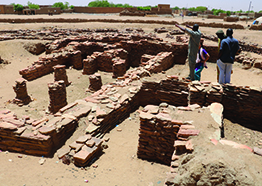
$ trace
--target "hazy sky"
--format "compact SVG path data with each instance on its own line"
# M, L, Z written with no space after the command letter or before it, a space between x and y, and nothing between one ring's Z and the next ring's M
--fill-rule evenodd
M239 10L247 11L249 7L250 1L251 3L251 10L253 10L257 12L261 10L262 10L262 0L251 0L253 1L247 0L176 0L157 0L109 0L107 1L116 4L120 3L123 4L127 3L128 4L134 6L144 6L149 5L154 6L158 4L170 4L171 8L177 6L181 8L184 7L190 8L188 7L204 6L208 7L210 10L214 8L218 9L238 11ZM93 1L91 0L30 0L31 3L42 5L51 5L55 3L56 2L69 2L69 5L80 6L87 6L89 2ZM28 0L0 0L0 4L9 4L13 3L18 4L27 5Z

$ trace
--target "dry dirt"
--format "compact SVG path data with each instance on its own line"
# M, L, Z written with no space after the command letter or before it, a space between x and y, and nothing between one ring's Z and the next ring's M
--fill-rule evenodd
M133 112L127 119L114 129L107 135L110 139L108 143L109 148L105 149L103 155L93 163L99 165L96 169L92 166L83 169L75 167L73 164L67 165L60 162L55 153L53 158L46 158L45 164L41 165L38 162L40 158L28 155L21 155L17 153L7 152L0 152L0 185L11 186L16 185L20 186L43 185L92 185L96 186L105 185L116 185L120 186L127 185L131 186L136 185L142 186L163 185L167 174L171 168L167 166L138 159L136 155L138 142L139 124L138 112ZM21 107L8 103L8 100L12 100L15 96L12 86L16 79L20 77L18 71L23 68L29 65L45 54L37 56L31 54L23 48L24 44L40 41L16 40L0 41L0 55L2 59L8 60L10 64L0 64L0 110L7 108L16 112L19 116L24 115L28 115L36 119L42 117L45 113L49 101L47 83L54 81L52 73L36 80L27 83L28 94L35 99L29 105ZM11 29L38 29L54 27L61 28L114 28L118 29L133 28L141 28L147 32L153 32L155 28L159 28L165 26L166 28L175 29L173 25L112 23L97 23L53 23L16 24L0 23L0 30ZM253 147L255 146L262 148L262 133L259 131L255 131L230 122L231 121L225 120L225 138ZM240 168L250 173L248 170L257 170L256 176L262 173L261 157L249 153L243 150L229 150L223 155L228 156L228 161L233 161L234 168ZM74 82L67 89L67 99L69 104L77 99L85 98L88 93L84 92L88 85L88 76L83 76L80 70L67 70L68 80ZM233 66L234 72L232 75L232 84L253 86L257 87L262 86L262 71L254 68L247 70L241 69L241 64L235 63ZM244 30L234 30L234 38L262 45L262 36L261 31L250 31L246 29ZM158 80L167 75L178 75L182 77L186 77L189 71L187 65L176 65L164 74L155 75L151 78ZM208 68L203 70L202 75L202 80L216 82L216 64L208 62ZM200 154L209 154L204 158L212 158L215 160L222 157L225 149L203 152ZM72 137L66 143L68 144L82 134L86 127L81 120L79 127ZM67 14L57 16L66 18L73 17L77 17L81 18L90 16L92 17L103 18L103 16L88 15L82 14ZM101 72L102 76L102 80L103 84L114 81L111 77L111 73ZM218 29L204 27L199 30L208 35L213 35ZM186 17L185 20L198 21L210 21L223 22L220 20L204 20L193 17ZM160 17L150 17L149 19L174 19L181 23L182 19L179 17L172 18ZM172 41L172 39L166 39L164 34L157 34L166 41ZM260 58L262 57L256 54L249 53L249 55ZM246 22L239 22L245 26L251 24L251 20L247 25ZM133 17L129 19L146 19L146 18ZM114 15L113 14L112 18L124 19ZM122 132L118 132L116 128L121 128ZM1 17L9 17L6 15L1 15ZM8 15L14 18L16 15ZM262 182L255 184L262 185Z

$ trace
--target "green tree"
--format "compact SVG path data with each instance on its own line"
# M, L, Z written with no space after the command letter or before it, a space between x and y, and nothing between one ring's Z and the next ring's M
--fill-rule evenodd
M196 6L196 11L198 11L203 12L207 10L207 7L202 6L198 6L197 8Z
M175 10L177 10L181 9L177 6L176 5L175 7L171 9Z
M230 16L231 15L231 11L226 11L227 16Z
M219 9L212 9L213 15L219 15L221 13L226 13L226 11Z
M121 7L126 8L132 8L134 6L127 4L125 4Z
M151 7L147 6L143 7L139 6L141 7L137 7L137 10L146 11L150 11L151 9Z
M106 0L94 0L96 1L91 1L88 5L88 7L110 7L110 3Z
M65 2L64 4L64 8L67 9L69 8L69 2Z
M69 9L70 7L70 9L74 9L74 5L70 5Z
M33 2L28 1L27 6L28 4L29 9L40 9L39 5L35 4L31 3Z
M190 11L196 11L196 8L195 7L191 7L187 9Z
M23 11L24 8L23 5L19 4L13 4L13 7L15 11Z
M52 7L62 8L61 9L61 10L68 9L69 3L67 2L66 1L64 5L62 2L57 2L53 4Z
M259 13L262 13L262 10L260 10Z

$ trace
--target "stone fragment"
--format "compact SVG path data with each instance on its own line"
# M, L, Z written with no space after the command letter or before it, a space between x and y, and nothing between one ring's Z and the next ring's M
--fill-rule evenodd
M143 111L146 112L150 113L151 114L157 114L159 111L159 107L154 105L148 105L144 107Z
M254 147L253 150L255 154L262 156L262 149L258 148L259 147Z
M42 165L45 163L46 159L44 158L42 158L39 160L39 164Z
M9 130L14 131L15 129L16 131L18 127L16 125L6 122L0 122L0 129Z
M64 156L68 154L69 154L70 150L71 150L69 146L64 146L64 147L58 150L57 153L58 158L60 159Z
M92 133L99 128L99 127L90 123L86 129L87 130L85 130L87 134L88 132L88 134Z
M93 139L90 139L84 143L89 147L93 147L95 145L95 141Z
M91 139L93 137L89 134L86 135L82 136L80 136L76 141L76 143L85 143L86 141Z

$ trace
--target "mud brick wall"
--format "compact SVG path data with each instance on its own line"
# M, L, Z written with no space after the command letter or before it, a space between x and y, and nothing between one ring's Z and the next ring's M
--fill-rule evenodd
M172 52L174 56L174 63L179 64L185 64L185 62L187 55L187 46L175 43L170 44L170 43L156 41L144 40L140 40L139 42L137 41L121 41L120 43L123 48L128 52L128 55L127 59L132 67L136 67L139 66L141 58L143 54L156 55L161 52Z
M84 59L88 56L92 55L95 52L102 52L106 49L103 48L105 47L104 44L100 43L92 42L90 42L86 41L88 42L79 43L75 43L73 47L74 50L78 50L81 51L82 57Z
M96 125L96 129L93 131L92 135L100 135L104 134L114 128L116 125L117 124L121 123L124 119L128 117L130 113L135 111L137 108L138 110L140 98L138 94L128 94L130 95L124 94L119 100L115 106L110 109L106 115L100 117L100 121L98 121L95 123L94 124Z
M81 7L75 6L74 8L74 12L81 13L120 13L123 9L124 11L124 8L118 7L85 7L79 6Z
M145 105L150 104L157 105L163 102L166 102L172 105L177 106L187 106L188 104L188 93L189 95L188 88L189 82L188 82L184 80L179 80L177 76L172 79L163 80L160 82L148 81L146 80L143 82L142 87L139 93L140 99L140 103L141 105Z
M122 59L126 59L128 54L126 53L128 52L123 49L113 49L102 52L95 52L92 56L94 57L97 64L98 70L104 71L107 72L113 72L113 58L114 58L118 57ZM126 68L129 68L129 66L126 62Z
M161 72L170 68L174 65L174 57L172 53L173 52L161 52L156 55L156 56L145 63L145 69L149 71L151 73L156 73Z
M20 78L15 81L15 85L13 85L13 88L16 94L16 96L14 100L13 99L13 103L15 103L19 105L20 106L25 105L23 104L27 104L32 101L30 97L27 92L26 82L28 81L24 80L26 79Z
M261 125L262 117L262 92L261 88L257 88L257 89L246 86L244 87L240 86L224 85L223 88L223 94L222 103L224 107L224 116L238 122L247 124L248 125L252 126L260 123ZM258 127L261 131L262 127L262 126L255 126Z
M138 149L137 154L138 158L145 159L162 163L168 165L170 165L172 155L175 149L174 146L174 142L177 138L176 136L179 130L178 121L173 121L166 119L164 119L160 116L142 112L140 115L140 128ZM179 122L180 125L183 122Z
M59 111L59 109L60 109L66 105L67 105L66 88L66 86L63 80L60 80L60 81L52 83L49 83L48 86L49 90L48 91L50 99L49 105L48 108L51 113L55 113Z
M224 21L229 22L235 22L239 21L239 17L224 17Z
M210 103L216 102L221 103L223 94L223 90L222 86L218 83L204 82L193 81L189 86L189 95L188 100L189 98L189 104L197 104L201 106L207 106L212 104Z
M54 71L53 66L58 65L73 65L73 67L77 69L81 69L82 67L82 61L81 54L79 51L75 51L71 52L65 51L66 52L57 53L48 55L44 57L39 58L39 60L35 62L30 66L19 71L19 74L25 79L30 81L36 79L52 72Z
M225 23L227 24L212 22L213 23L199 22L193 22L187 21L182 24L184 25L188 25L193 26L194 24L198 24L200 26L200 30L201 30L201 26L205 27L220 28L229 28L229 27L233 29L244 29L244 26L239 24L229 24Z
M262 25L251 25L250 30L262 30Z
M77 123L75 119L62 117L56 117L49 121L46 117L39 120L34 120L30 118L25 119L21 118L21 119L17 118L13 113L8 110L0 113L0 138L1 136L0 144L0 149L5 151L11 151L28 154L39 156L51 156L57 149L63 145L68 138L75 130Z
M238 122L242 124L255 125L261 123L262 116L261 112L262 108L262 92L261 88L254 88L230 85L221 85L217 83L205 82L196 82L190 83L185 80L180 80L174 76L168 79L157 82L146 80L144 80L141 88L139 94L140 105L145 105L150 104L157 105L161 103L161 102L165 102L175 106L187 106L188 103L193 104L198 104L202 106L207 106L214 102L218 102L223 104L224 108L224 116L229 119ZM262 128L260 125L259 128Z

